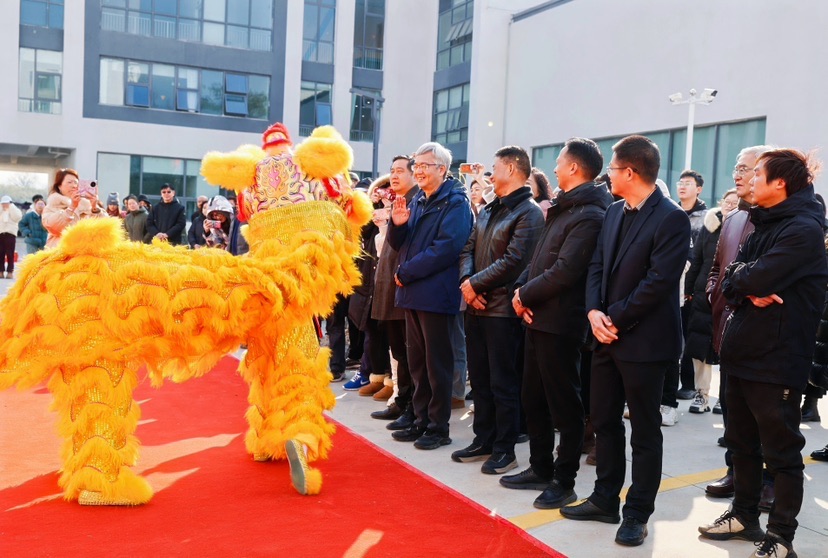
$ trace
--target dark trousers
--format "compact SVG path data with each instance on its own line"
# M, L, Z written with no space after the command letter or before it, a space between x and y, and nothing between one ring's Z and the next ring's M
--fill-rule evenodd
M667 361L643 362L628 362L615 359L604 346L598 346L593 355L591 398L591 418L596 434L597 477L593 493L588 499L606 511L618 510L620 503L619 495L625 480L626 465L625 454L626 445L625 426L622 418L625 398L630 410L632 461L632 484L628 492L623 510L624 517L630 517L646 522L654 510L654 502L661 481L663 445L659 404L662 393Z
M454 322L458 317L454 314L441 314L423 311L405 309L408 362L414 386L412 402L416 418L415 424L436 433L448 435L451 410L451 394L453 377L454 353L451 342Z
M357 360L361 360L364 353L365 341L365 333L361 331L353 321L348 316L347 320L348 326L348 359ZM346 318L348 305L346 303Z
M568 337L527 329L525 338L524 367L522 399L530 440L530 465L541 477L557 479L564 488L573 488L579 467L584 434L584 411L580 394L580 371L581 355L578 341ZM554 456L555 442L554 428L560 431L560 449L556 460ZM475 401L475 416L477 412L477 405Z
M345 347L346 343L345 334L345 323L348 311L348 299L339 296L332 312L326 319L326 330L329 340L329 345L331 353L329 363L329 368L332 373L343 373L346 367L345 354Z
M727 375L720 365L720 381L719 398L722 414L723 424L725 428L725 442L727 439L728 412L726 392L727 394ZM728 471L732 473L733 464L732 459L732 451L728 448L725 452L725 462L728 468Z
M16 236L10 233L0 233L0 267L6 266L1 270L12 274L14 270L14 255L16 243Z
M520 337L522 333L519 318L497 317L487 317L465 314L465 338L469 378L473 387L474 413L473 417L474 443L493 449L493 453L514 454L514 448L519 431L520 407L520 387L519 372L516 367Z
M680 368L678 359L672 359L669 361L664 361L665 370L662 374L664 381L661 399L661 405L678 408L677 395L678 386L679 382Z
M386 329L382 327L380 322L368 317L365 335L365 351L363 359L367 353L370 372L377 375L382 374L387 375L391 375L391 366L389 350L389 343Z
M733 511L747 519L758 520L760 499L763 480L763 459L774 472L775 486L775 500L768 517L767 529L792 543L798 523L796 519L801 507L803 496L803 460L801 452L806 441L800 431L800 418L801 392L785 386L752 381L730 376L728 380L727 395L729 419L726 435L727 444L733 453L735 496L733 503Z
M592 346L588 344L581 347L580 354L580 373L581 387L580 392L583 409L587 415L589 413L590 405L591 376L592 356L592 350L588 347Z
M680 381L682 389L691 389L695 390L695 373L694 366L692 362L692 357L683 353L680 362ZM692 311L692 302L687 300L681 308L681 314L683 337L686 345L688 330L688 324Z
M389 344L392 356L397 362L397 396L394 402L403 410L411 403L413 394L413 384L409 367L406 344L406 335L405 320L390 320L388 321L379 321L380 329L384 330Z

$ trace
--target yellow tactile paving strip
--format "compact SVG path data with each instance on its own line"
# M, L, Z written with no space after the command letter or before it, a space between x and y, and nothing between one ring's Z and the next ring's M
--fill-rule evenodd
M711 482L720 478L726 474L726 468L712 470L675 477L670 477L662 479L659 489L659 493ZM564 519L559 510L541 510L513 517L507 519L520 528L528 530ZM818 462L810 457L805 457L803 462L807 466ZM621 500L624 501L628 489L624 489L621 494Z

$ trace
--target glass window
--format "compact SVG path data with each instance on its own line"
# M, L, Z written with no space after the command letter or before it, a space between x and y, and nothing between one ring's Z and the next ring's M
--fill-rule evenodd
M154 0L154 10L156 14L172 15L172 16L176 15L176 0Z
M248 116L247 99L246 95L227 94L225 97L225 111L227 115L242 116Z
M62 86L62 52L36 49L20 48L19 54L18 105L18 110L26 112L35 112L53 114L61 114Z
M124 104L124 61L116 59L102 58L100 64L100 79L99 100L100 104L107 105L116 105L120 106Z
M350 139L353 141L373 141L374 137L374 123L372 113L372 108L375 101L369 97L358 95L353 95L351 119Z
M454 2L445 4L441 3L438 24L437 70L441 70L455 65L471 61L471 48L473 21L473 12L474 4L473 0L459 0Z
M305 0L305 5L303 25L303 60L329 64L333 64L335 13L335 3L328 0Z
M432 137L434 141L453 143L458 143L467 140L468 132L469 97L469 84L463 84L444 90L436 91L434 95L434 112L432 122Z
M250 13L250 19L251 25L271 30L273 21L273 7L272 0L251 0Z
M225 21L226 0L204 0L204 19L212 21L223 22Z
M225 26L222 24L204 22L203 27L203 42L207 44L218 45L224 45L224 30Z
M101 29L106 30L119 31L124 32L126 21L126 13L122 10L103 8L101 14Z
M248 79L249 86L248 101L248 116L251 118L264 119L268 119L269 111L269 97L270 79L265 76L257 76L251 75Z
M219 115L223 114L224 79L223 72L203 70L201 74L202 79L201 84L200 93L201 113Z
M200 18L201 0L179 0L179 10L178 12L179 16L192 19Z
M318 126L332 123L331 88L331 84L326 84L314 82L302 82L300 97L300 125L299 136L309 136L313 129Z
M385 0L357 0L355 16L354 47L354 66L359 68L376 69L382 69L385 8Z
M226 30L226 40L225 42L226 46L241 48L247 48L249 39L249 29L246 27L242 27L230 25L227 25Z
M227 23L242 25L247 26L249 23L249 6L250 8L249 0L227 0Z
M247 94L247 80L246 76L228 73L226 77L226 91L229 93L234 93Z
M152 64L152 84L151 107L166 110L174 110L175 81L175 67L161 64Z

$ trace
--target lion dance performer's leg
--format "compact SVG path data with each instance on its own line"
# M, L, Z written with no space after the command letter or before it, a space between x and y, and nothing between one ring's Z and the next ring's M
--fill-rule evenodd
M294 486L301 494L318 494L321 488L322 478L318 469L308 467L308 463L328 456L334 426L325 420L323 411L334 407L335 399L329 387L328 352L321 350L312 324L309 319L306 324L298 326L282 334L264 331L252 338L248 345L248 351L240 368L243 376L250 385L249 400L251 406L245 415L250 426L245 439L247 450L258 460L288 458L291 466L291 479ZM278 339L276 346L268 346L260 340Z
M59 430L65 440L62 450L63 464L59 483L67 500L76 500L85 505L134 505L146 503L151 499L153 492L146 480L136 475L129 467L136 463L139 443L134 434L140 414L139 405L133 400L133 392L138 382L136 370L116 361L100 359L93 362L85 362L80 358L64 365L51 379L48 386L54 397L54 406L59 414Z

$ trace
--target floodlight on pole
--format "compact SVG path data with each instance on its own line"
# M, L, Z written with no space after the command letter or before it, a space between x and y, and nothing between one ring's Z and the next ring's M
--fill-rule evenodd
M371 108L371 114L373 126L373 143L372 166L372 179L376 179L378 175L378 153L380 130L380 125L381 109L385 100L382 96L381 92L363 89L354 87L350 89L351 93L373 100Z
M699 96L696 89L691 89L689 93L690 97L685 100L681 92L674 93L668 97L669 101L674 105L678 105L685 104L689 105L685 159L685 164L684 169L691 169L694 125L695 111L696 104L710 105L718 93L717 89L705 88Z

